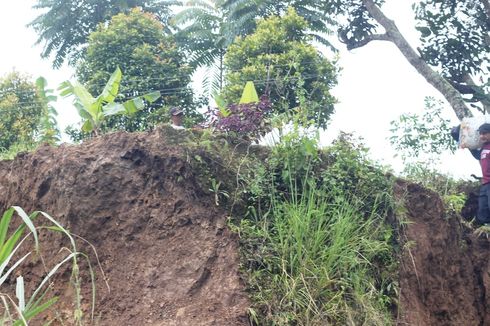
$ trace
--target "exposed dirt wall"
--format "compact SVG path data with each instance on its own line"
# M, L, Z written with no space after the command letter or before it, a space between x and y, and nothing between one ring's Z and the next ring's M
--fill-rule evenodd
M400 308L399 325L490 325L490 240L486 237L477 235L457 217L445 214L441 198L435 193L416 185L399 181L396 191L397 196L404 201L407 211L404 217L409 223L402 228L402 243L404 247L400 273Z
M74 233L84 237L96 247L110 286L110 294L105 287L99 272L97 276L97 305L96 314L100 325L239 325L247 323L248 300L238 272L239 263L237 241L227 228L225 211L215 205L213 196L205 193L196 184L196 173L188 163L188 152L175 143L181 134L171 129L164 129L148 134L115 133L75 146L64 145L59 148L43 147L32 154L23 155L11 162L0 162L0 208L4 209L11 205L21 205L26 211L41 210L49 213ZM65 244L58 235L44 234L42 240L43 251L55 254ZM27 281L37 280L42 273L38 262L29 265L30 271L24 271ZM70 290L56 287L55 292L61 295L66 312L71 307ZM83 307L88 311L89 290L85 286ZM69 277L67 272L62 277L65 285ZM70 316L65 316L65 322L70 323ZM87 246L83 246L84 251L91 252ZM92 254L92 264L96 263Z
M4 210L11 205L21 205L26 211L41 210L49 213L74 233L84 237L96 247L110 287L110 293L104 284L101 275L97 272L97 322L104 325L247 325L248 299L238 271L239 262L237 241L226 225L226 210L216 206L214 196L201 182L210 177L192 168L193 153L178 144L187 132L165 128L149 133L115 133L75 146L64 145L58 148L42 147L33 153L20 155L15 161L0 162L0 209ZM490 325L490 241L485 237L478 237L456 217L447 217L438 195L414 184L398 181L395 191L398 199L404 202L407 209L400 218L410 222L401 229L403 252L401 259L399 325ZM67 324L71 324L72 290L56 285L53 293L61 296L61 316ZM53 232L42 232L41 241L45 253L55 253L68 243ZM40 261L33 261L22 272L28 284L38 281L43 274ZM67 285L70 275L66 267L58 277L56 284ZM88 312L89 288L85 287L83 293L83 309ZM86 265L82 264L82 274L87 284ZM90 254L90 247L81 245L82 250ZM96 264L95 257L91 255L92 265ZM54 259L48 259L47 264L54 263Z

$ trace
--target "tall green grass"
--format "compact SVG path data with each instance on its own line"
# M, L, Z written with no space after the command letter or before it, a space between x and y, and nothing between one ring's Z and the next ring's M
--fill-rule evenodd
M326 184L322 181L334 180L324 176L329 173L336 173L334 163L330 168L334 170L313 173L316 155L307 155L312 149L301 148L302 143L295 141L296 146L290 147L281 154L282 169L275 168L277 178L269 184L270 208L264 213L253 218L241 220L239 228L244 259L243 268L248 277L251 297L254 304L249 315L256 325L385 325L392 324L392 310L396 303L397 294L395 253L392 244L394 231L384 222L389 190L377 196L371 193L368 198L336 183ZM299 168L288 160L291 151L292 156L300 164ZM293 152L298 147L305 159L298 160L298 153ZM382 189L382 185L376 184L371 189ZM359 167L367 163L356 162ZM377 176L371 180L382 180Z
M3 308L3 316L0 316L0 325L26 325L29 321L42 313L57 303L58 297L49 298L49 291L52 284L52 278L63 265L71 263L72 269L71 281L75 289L73 320L76 325L82 325L81 291L81 280L79 274L79 266L78 257L81 256L87 259L92 285L92 320L95 303L95 291L94 274L87 256L78 251L74 237L54 219L44 212L36 211L28 215L21 207L13 206L4 213L0 221L0 298ZM21 274L21 267L23 262L34 253L40 255L38 235L38 231L43 229L52 232L59 232L69 239L70 244L69 248L64 248L69 252L58 263L45 271L46 275L31 293L24 288L24 279ZM16 281L15 297L9 293L8 279L14 273L18 275ZM21 217L22 223L13 232L9 232L14 216ZM34 243L28 252L20 258L16 258L23 247L29 249L29 245L27 241L31 237ZM48 225L35 226L35 222L40 217L48 221ZM44 258L40 256L44 267Z

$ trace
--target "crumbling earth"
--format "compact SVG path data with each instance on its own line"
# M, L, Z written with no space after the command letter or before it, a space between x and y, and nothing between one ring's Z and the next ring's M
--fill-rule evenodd
M161 128L149 133L114 133L76 145L63 145L58 148L44 146L33 153L20 155L13 161L0 162L0 208L4 210L11 205L21 206L27 211L42 210L53 216L73 233L82 237L95 246L105 277L96 269L96 301L95 324L105 325L248 325L247 311L250 304L239 270L239 254L237 237L227 228L227 211L215 203L215 197L201 182L204 173L191 164L192 152L180 141L186 137L186 131L176 131L170 128ZM406 212L396 218L411 222L401 227L400 301L397 319L399 325L490 325L490 242L486 237L477 235L459 219L444 212L441 199L434 193L414 184L398 181L396 195L405 202ZM47 318L58 318L70 325L74 291L69 286L70 270L67 266L55 279L52 293L60 296L59 316L52 311ZM62 236L51 232L42 232L41 243L48 266L60 258L52 256L68 243ZM22 273L31 287L43 276L44 271L38 259L26 265ZM90 290L87 263L81 263L83 281L82 304L87 321L90 308ZM81 250L89 254L92 265L97 267L97 259L88 245L79 240Z

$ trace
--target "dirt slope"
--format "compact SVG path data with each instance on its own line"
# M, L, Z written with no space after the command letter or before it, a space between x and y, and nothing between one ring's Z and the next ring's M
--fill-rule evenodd
M490 325L490 242L488 238L476 235L456 217L448 217L444 212L442 201L438 195L417 185L399 182L396 191L399 197L404 199L407 210L406 217L410 222L402 230L402 242L404 246L404 254L402 258L400 276L400 308L399 325Z
M164 128L153 132L137 134L117 133L104 136L78 146L42 147L34 153L22 155L12 162L0 162L0 210L12 205L23 206L27 211L40 210L48 212L73 232L89 240L97 249L111 289L109 294L98 272L97 317L99 325L248 325L246 313L249 303L238 270L239 262L237 241L226 227L226 211L215 205L214 197L202 183L203 172L192 169L193 152L177 144L185 132ZM490 241L486 238L478 238L455 218L446 218L440 199L437 195L418 186L399 181L396 191L399 198L405 202L407 209L404 217L413 222L403 227L401 243L404 248L400 273L400 305L398 325L490 325ZM46 253L55 253L66 243L60 236L45 232L41 240ZM62 297L62 318L70 325L71 291L57 286L54 292ZM29 264L23 272L28 283L38 281L43 272L38 261ZM88 311L89 290L85 287L83 306ZM58 277L65 285L70 275L67 270ZM90 248L82 245L82 250L90 253Z
M32 154L20 156L14 162L0 162L0 208L16 205L22 206L26 211L41 210L48 212L73 232L84 237L96 247L111 289L110 294L98 275L97 315L101 325L245 325L248 302L239 277L237 241L227 229L225 212L217 208L212 197L196 186L196 175L187 162L187 151L173 144L179 133L170 128L149 134L115 133L79 146L44 147ZM42 246L48 252L57 252L62 244L57 236L45 235ZM30 273L26 272L28 281L40 275L39 268ZM63 305L67 308L71 307L71 301L64 296ZM69 295L70 291L58 289L58 294ZM83 291L84 298L89 298L89 291ZM70 273L64 273L65 283Z

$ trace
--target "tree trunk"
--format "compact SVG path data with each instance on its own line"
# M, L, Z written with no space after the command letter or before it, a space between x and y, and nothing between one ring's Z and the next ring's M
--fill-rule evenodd
M465 117L472 116L472 115L460 93L445 79L431 68L411 47L404 37L400 32L393 21L387 18L377 5L371 0L362 0L363 3L372 17L386 30L386 35L388 40L395 44L412 66L434 87L442 94L452 107L460 121Z

